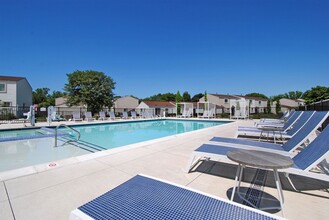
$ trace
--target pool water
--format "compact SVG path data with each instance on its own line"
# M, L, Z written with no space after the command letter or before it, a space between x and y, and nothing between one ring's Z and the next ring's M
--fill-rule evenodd
M77 126L73 127L80 132L81 136L81 140L96 145L109 149L140 142L164 137L201 129L227 123L228 122L208 121L201 121L179 120L153 120L151 121L132 122L122 123L100 124L96 125L82 126Z
M0 141L8 140L9 139L13 139L17 138L17 139L25 137L29 137L42 135L42 132L40 132L40 129L21 129L17 130L11 130L1 131L0 134Z
M99 151L155 139L182 133L224 124L230 122L187 120L165 120L160 120L133 121L121 122L93 124L76 125L70 126L81 133L80 141L76 143L62 145L66 140L74 138L75 134L71 131L63 128L62 130L68 132L59 132L63 134L58 137L59 147L55 147L54 133L46 129L24 129L8 131L0 131L0 172L34 165L43 163L47 163Z

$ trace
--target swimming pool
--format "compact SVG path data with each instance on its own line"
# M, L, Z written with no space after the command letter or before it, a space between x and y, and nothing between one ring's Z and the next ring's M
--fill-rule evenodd
M106 149L110 149L126 145L140 142L159 138L183 133L223 124L228 123L229 122L217 121L177 120L165 120L161 120L143 121L137 122L115 123L93 125L85 126L86 125L78 126L73 127L80 132L82 141L96 145Z
M81 135L80 141L73 143L60 146L63 142L74 138L74 133L64 128L59 129L66 132L70 135L63 135L59 136L59 147L54 147L54 135L46 129L24 129L9 131L0 131L0 155L0 172L49 162L82 155L90 153L119 147L127 145L165 137L229 123L229 121L188 120L162 119L158 120L147 120L105 123L93 124L75 125L69 126L79 131Z

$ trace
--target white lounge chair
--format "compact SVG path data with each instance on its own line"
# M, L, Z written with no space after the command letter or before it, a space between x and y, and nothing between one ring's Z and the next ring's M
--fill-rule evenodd
M181 118L182 117L183 117L187 118L192 117L193 111L193 109L191 108L188 109L183 111Z
M85 112L85 120L87 121L91 121L96 120L92 117L92 113L90 112Z
M128 113L124 111L122 114L122 119L128 119Z
M115 113L113 112L109 112L109 114L110 118L109 116L110 120L115 120L116 116L115 118Z
M72 114L73 118L71 119L75 122L84 120L80 117L80 112L73 112Z
M295 111L289 112L291 111L286 111L283 116L279 119L265 118L261 118L259 121L259 123L285 123L288 119L289 118L295 113Z
M51 116L51 120L54 121L65 121L65 119L61 117L61 116L56 113L58 112L53 111L55 112L52 112Z
M261 142L252 140L236 138L216 137L213 138L207 143L210 144L222 146L232 146L236 148L243 149L251 149L256 150L269 151L278 153L282 153L278 151L289 152L294 152L297 148L302 146L304 144L309 142L309 138L311 134L315 133L316 131L329 116L329 111L323 111L321 112L315 112L309 120L305 124L293 137L283 144L278 144L267 142Z
M132 119L136 119L137 117L136 112L134 111L131 112L131 117Z
M208 110L204 110L203 113L202 117L201 115L200 117L204 118L208 118L209 116L209 111Z
M105 112L99 112L99 116L98 120L106 120L107 119L106 116Z
M283 219L278 216L271 214L240 204L192 189L159 179L140 174L127 181L97 198L79 207L71 212L69 220L89 219L87 220L96 219L242 219L249 220L253 219L262 220Z
M311 117L315 112L316 111L304 111L299 114L295 120L292 116L292 120L288 123L283 126L279 126L275 124L260 127L256 128L252 127L239 127L238 129L237 136L255 136L260 138L267 135L267 137L273 137L275 142L275 138L279 138L284 139L290 138L300 129L304 126L304 125ZM293 115L297 115L297 112L296 114Z

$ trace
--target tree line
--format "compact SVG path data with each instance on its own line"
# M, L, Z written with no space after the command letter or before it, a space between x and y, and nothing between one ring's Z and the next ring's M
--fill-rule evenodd
M50 88L37 88L32 95L34 104L38 104L41 107L55 106L55 99L59 97L66 97L68 106L77 105L86 105L89 111L95 113L101 111L105 107L112 107L114 98L118 97L120 96L115 97L113 92L116 84L112 78L104 73L92 70L81 71L77 70L72 73L67 74L68 80L64 87L64 92L58 91L54 91L50 94ZM329 99L329 87L321 86L316 86L304 92L298 91L292 91L274 96L268 97L266 95L256 92L247 94L244 96L257 97L261 97L270 100L271 102L276 101L282 98L295 99L304 99L306 104L308 104L322 100ZM208 93L199 93L191 96L187 90L181 95L179 90L176 94L172 93L166 93L162 94L160 93L140 100L183 102L199 102L197 101Z

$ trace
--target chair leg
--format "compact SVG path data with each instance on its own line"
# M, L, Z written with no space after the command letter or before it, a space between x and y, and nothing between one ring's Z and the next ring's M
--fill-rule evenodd
M188 174L193 167L201 160L199 159L198 159L195 161L196 156L193 154L190 158L189 162L185 170L185 174L186 173Z
M297 189L293 183L290 178L289 173L286 173L284 174L285 176L288 180L288 181L292 187L296 192L300 192L301 191Z

